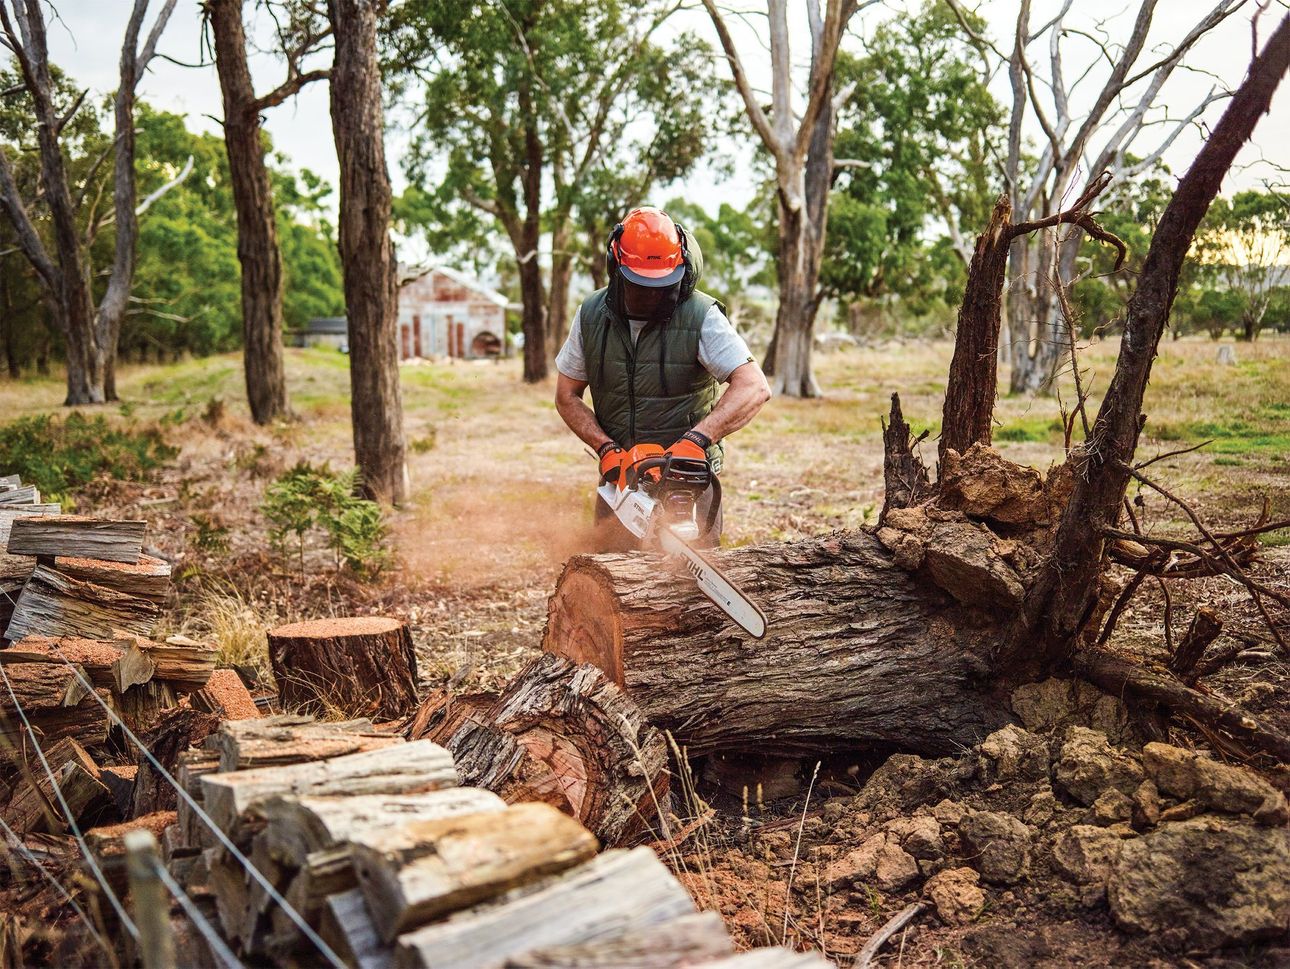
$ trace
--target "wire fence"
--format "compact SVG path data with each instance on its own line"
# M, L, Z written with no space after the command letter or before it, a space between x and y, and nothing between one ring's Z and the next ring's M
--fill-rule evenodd
M281 910L332 969L345 969L345 964L272 883L248 858L102 697L78 666L58 652L56 656L69 668L85 690L100 706L109 720L135 746L150 765L174 790L176 794L250 877ZM64 818L100 888L133 939L139 940L138 929L104 875L88 846L44 752L37 733L22 707L4 665L0 662L0 675L4 680L12 703L22 722L60 805ZM161 880L217 956L229 967L243 966L220 935L164 867L159 865ZM70 894L59 885L61 893L71 901ZM84 910L73 902L77 911L84 917ZM104 944L101 936L96 931L95 936ZM41 867L46 877L53 877Z

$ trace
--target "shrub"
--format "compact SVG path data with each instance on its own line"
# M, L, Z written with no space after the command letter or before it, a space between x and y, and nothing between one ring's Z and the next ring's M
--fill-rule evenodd
M104 477L125 481L142 481L178 452L168 445L157 428L113 427L102 414L90 419L77 411L61 419L48 414L24 417L0 427L0 473L20 475L24 482L36 485L48 500L64 500L96 478Z
M333 473L328 465L317 467L302 461L275 480L266 490L262 510L273 525L270 538L281 551L291 536L295 536L300 567L303 573L306 536L321 531L334 557L336 568L347 567L357 575L366 578L377 574L388 561L389 554L383 543L387 534L381 507L376 503L356 495L357 471Z

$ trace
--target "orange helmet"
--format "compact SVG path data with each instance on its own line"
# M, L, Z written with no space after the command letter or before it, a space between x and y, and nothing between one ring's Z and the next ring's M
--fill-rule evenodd
M686 249L683 230L664 212L655 207L642 207L632 210L615 228L609 240L609 253L611 269L616 268L626 280L643 287L658 288L670 286L681 281L686 271Z

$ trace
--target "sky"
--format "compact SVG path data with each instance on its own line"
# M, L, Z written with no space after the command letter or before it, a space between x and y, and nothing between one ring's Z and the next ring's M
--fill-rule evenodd
M222 108L214 67L187 67L210 59L203 46L199 0L180 0L158 49L171 60L157 58L141 86L142 97L156 107L185 115L193 129L218 132ZM105 93L115 88L120 38L130 6L129 0L54 0L60 18L49 26L51 57L81 83ZM1159 99L1169 118L1185 116L1212 86L1235 87L1250 60L1252 0L1195 48L1187 71L1176 71ZM331 131L326 84L315 83L292 100L267 112L266 126L278 148L298 167L307 167L335 183L337 166ZM1099 20L1113 39L1127 37L1138 4L1133 0L1079 0L1066 20L1071 29L1065 72L1069 82L1090 62L1095 69L1071 100L1076 115L1099 83L1096 49L1080 38L1078 31L1095 32ZM1283 175L1262 158L1290 168L1290 85L1283 85L1270 115L1262 120L1253 142L1243 150L1223 192L1283 182ZM723 176L707 166L662 193L667 199L683 193L714 209L721 201L743 206L754 192L748 142L719 145L719 154L737 159L733 173ZM770 90L765 17L731 17L730 25L754 87ZM1162 0L1147 47L1174 42L1214 4L1203 0ZM919 3L889 0L863 10L855 19L845 45L862 52L864 38L883 18L912 15ZM1008 48L1016 17L1017 0L984 0L977 9L989 25L989 35L1002 48ZM1184 170L1205 136L1193 127L1179 136L1163 158L1178 175ZM808 49L805 0L788 0L795 65L804 66ZM667 25L670 32L692 31L717 46L716 34L698 2ZM278 84L282 66L269 55L253 55L252 68L258 91ZM387 130L387 153L396 192L405 184L400 163L407 139L396 130ZM1060 6L1059 0L1034 0L1033 26L1045 24ZM1260 35L1266 37L1285 8L1283 0L1264 0L1272 5L1259 22ZM1164 119L1142 139L1143 147L1171 126ZM752 0L728 0L728 5L750 11L765 7ZM1047 50L1034 50L1037 71L1046 71ZM1006 76L993 82L1000 99L1007 98ZM1037 139L1041 132L1032 116L1026 128ZM1219 101L1205 117L1217 118L1224 102ZM728 72L723 58L718 70Z

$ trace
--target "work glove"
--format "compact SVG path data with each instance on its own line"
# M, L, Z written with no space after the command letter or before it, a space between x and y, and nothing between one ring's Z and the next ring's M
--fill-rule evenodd
M667 448L667 453L674 457L706 462L708 461L707 449L711 446L712 440L697 430L690 430L677 441Z
M606 482L616 483L621 475L622 469L621 465L626 452L611 440L602 445L598 451L601 481Z

